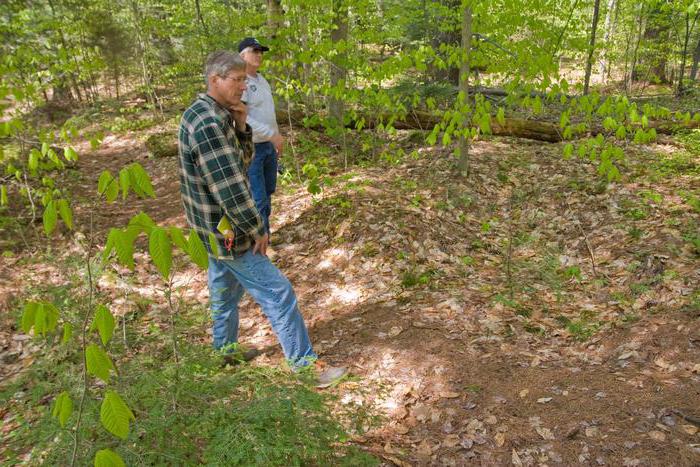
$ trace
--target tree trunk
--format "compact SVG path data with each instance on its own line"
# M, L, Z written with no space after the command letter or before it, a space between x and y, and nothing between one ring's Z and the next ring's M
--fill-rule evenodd
M208 28L207 27L203 17L201 9L200 0L195 0L195 3L196 15L202 27L205 36L209 36Z
M695 27L696 22L700 16L700 11L695 16L691 22L689 13L685 13L685 28L684 43L681 60L681 64L678 81L676 95L681 96L684 90L683 85L683 81L684 77L689 43L691 35Z
M616 4L616 0L608 0L605 22L605 29L603 41L603 46L606 48L601 61L600 72L604 83L607 81L606 76L608 75L609 57L611 46L610 42L614 29L614 23L613 19L615 16Z
M276 32L281 28L282 24L283 12L281 4L281 0L267 0L267 26L269 31L272 38L276 37Z
M460 96L463 96L464 102L458 103L461 105L469 103L469 91L468 87L469 83L471 51L472 19L472 11L470 3L464 7L461 31L462 52L462 56L459 79L459 84ZM465 134L461 134L459 140L459 168L462 173L469 174L469 139ZM462 115L462 131L467 132L471 113L471 110L469 115Z
M342 41L347 41L348 35L348 5L342 0L333 0L333 29L331 32L331 40L336 51L339 49L338 44ZM330 84L332 88L340 87L344 88L344 84L347 76L347 71L345 63L346 52L338 52L330 61ZM336 89L329 98L329 115L341 127L344 123L344 107L342 98L336 97Z
M628 75L626 77L626 87L628 95L631 92L632 86L636 76L637 56L641 40L644 34L644 28L645 24L644 17L644 3L639 3L638 30L637 39L632 52L631 64Z
M599 15L600 0L595 0L594 7L590 38L589 51L587 60L586 64L586 68L584 82L584 87L583 94L587 95L589 91L590 80L592 67L595 44L596 32L598 23Z
M696 81L697 73L698 69L698 65L700 61L700 37L693 53L693 63L691 69L690 76L690 80L694 82Z

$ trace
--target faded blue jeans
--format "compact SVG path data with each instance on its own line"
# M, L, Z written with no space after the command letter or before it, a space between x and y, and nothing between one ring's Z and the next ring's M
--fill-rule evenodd
M238 305L244 291L248 291L255 301L261 306L273 329L282 347L285 357L292 368L304 366L317 358L312 348L306 327L298 307L296 297L291 284L284 275L266 256L255 254L251 250L233 260L221 260L209 257L208 282L213 322L213 345L218 349L237 342L239 321Z
M270 233L271 198L276 189L277 177L277 154L273 144L269 142L255 143L255 150L253 158L248 169L248 175L250 183L251 192L257 208L263 219L266 231Z

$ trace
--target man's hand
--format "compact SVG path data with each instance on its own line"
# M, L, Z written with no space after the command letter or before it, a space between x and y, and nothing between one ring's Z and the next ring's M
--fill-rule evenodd
M277 156L278 160L281 155L282 155L283 149L284 138L278 133L276 133L271 139L270 141L273 145L277 153Z
M247 108L246 104L241 101L239 103L232 106L229 109L235 122L237 129L242 132L246 129L247 112Z
M259 253L266 257L266 251L269 241L269 236L266 232L262 237L255 238L255 244L253 248L253 254Z

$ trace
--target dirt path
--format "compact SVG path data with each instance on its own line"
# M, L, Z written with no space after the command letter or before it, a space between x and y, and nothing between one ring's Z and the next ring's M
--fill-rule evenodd
M354 440L390 464L405 465L700 465L700 328L697 301L698 257L683 236L698 216L677 194L683 187L697 186L697 176L684 174L652 181L645 171L658 155L640 150L624 172L638 175L605 189L588 162L561 160L561 148L508 139L496 139L474 146L472 176L468 181L453 177L446 154L425 151L422 158L394 166L353 171L315 201L302 189L282 188L274 200L273 229L274 260L293 282L317 350L326 360L348 366L357 378L332 389L342 403L383 416L380 423ZM114 138L94 155L82 159L74 185L83 206L76 210L78 225L88 220L97 175L106 168L115 173L130 161L140 161L153 177L158 199L133 202L127 210L119 202L92 212L98 232L124 224L141 209L159 223L183 225L176 159L147 159L143 147L129 140ZM114 279L105 278L99 287L114 294L115 312L126 311L147 299L154 314L160 308L154 268L137 258L138 267L128 295ZM248 299L242 309L241 341L270 349L256 364L278 364L282 357L263 314ZM201 307L207 298L205 274L188 267L176 277L183 296L190 303ZM31 264L15 277L17 289L22 281L62 281L50 264ZM190 338L207 342L207 326L192 331ZM7 271L16 268L16 259L2 258ZM647 203L644 192L660 194Z

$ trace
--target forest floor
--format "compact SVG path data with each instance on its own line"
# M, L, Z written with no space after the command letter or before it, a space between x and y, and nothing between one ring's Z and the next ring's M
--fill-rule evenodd
M400 133L397 142L405 152L418 154L331 175L334 182L315 198L297 183L282 184L274 198L272 238L274 261L293 283L315 347L323 359L349 368L352 377L329 389L339 407L360 409L374 416L350 441L378 458L386 465L700 465L700 153L680 142L628 147L620 183L606 184L588 160L562 158L562 145L507 138L488 138L472 146L470 177L457 176L449 150L428 147L413 133ZM108 227L122 226L141 209L159 223L184 226L176 158L151 159L137 135L107 137L99 151L85 152L69 179L76 197L76 224L85 225L92 215L98 238L104 238ZM157 270L138 253L135 274L113 265L99 280L100 292L112 298L112 310L120 317L141 310L134 322L146 332L170 327ZM29 261L20 254L2 256L0 266L5 306L41 283L59 286L68 280L59 267L77 254L70 237L64 233L49 255ZM92 208L97 177L104 168L115 173L132 160L141 163L151 175L158 198ZM270 326L257 305L246 297L241 310L241 342L267 350L252 366L280 366L283 358ZM4 313L0 332L1 378L10 379L33 364L34 343L16 329L15 315ZM180 269L175 278L176 291L189 313L206 314L207 275L193 266ZM182 332L182 339L209 346L210 326L204 318L199 325ZM3 436L17 427L8 408L0 409ZM317 145L334 145L316 134Z

